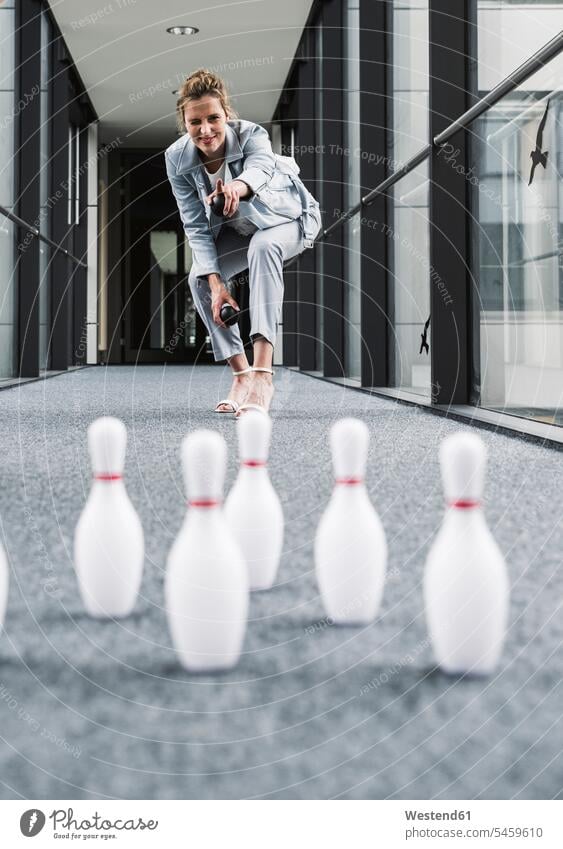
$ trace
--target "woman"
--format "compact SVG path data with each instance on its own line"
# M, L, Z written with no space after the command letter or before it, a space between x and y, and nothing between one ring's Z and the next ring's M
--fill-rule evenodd
M319 205L300 181L294 159L274 155L266 129L257 124L238 119L231 106L223 79L205 69L199 69L189 76L179 89L177 104L178 125L184 135L165 151L167 172L193 256L189 282L195 305L209 333L216 361L227 360L233 373L233 381L228 397L217 405L216 412L240 414L252 407L268 412L273 393L272 372L273 350L282 309L284 263L311 245L321 226ZM224 303L239 309L228 289L229 281L246 268L249 272L249 307L254 358L251 368L246 357L238 326L225 326L219 314ZM221 194L225 195L223 215L216 214L212 207L213 199Z

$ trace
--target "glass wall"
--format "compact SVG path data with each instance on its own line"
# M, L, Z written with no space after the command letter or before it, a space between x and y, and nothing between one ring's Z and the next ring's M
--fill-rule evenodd
M24 219L29 229L16 227L0 211L0 380L8 380L16 376L33 377L49 369L54 315L59 315L57 339L60 363L65 367L73 362L73 340L80 338L78 327L86 327L86 318L77 314L86 309L82 290L79 305L73 304L75 267L71 270L63 301L55 306L52 301L54 251L34 235L33 230L38 229L41 235L56 241L65 222L73 226L77 224L80 205L84 203L76 177L79 173L79 130L95 119L95 114L68 58L55 74L55 42L63 52L66 48L47 3L17 5L14 0L0 0L0 206ZM70 109L74 113L71 143L72 155L68 173L56 177L58 187L53 186L55 169L61 169L55 154L66 154L67 146L60 140L66 137ZM56 80L59 85L61 101L66 98L65 108L53 109ZM26 61L16 68L16 46ZM67 176L70 188L68 206L66 202ZM68 339L67 318L73 335ZM28 190L24 196L20 191L20 185ZM26 146L19 144L25 133ZM37 252L26 250L32 243ZM19 325L26 330L20 335Z
M52 75L52 23L44 12L41 18L41 60L40 105L41 117L40 122L40 231L48 237L52 238L51 225L50 181L51 165L51 130L50 117L51 113L50 92L50 83ZM40 370L47 370L49 366L49 338L51 326L50 318L51 304L50 291L51 269L51 251L46 243L40 241L39 323L39 364Z
M393 0L392 21L392 47L391 52L392 74L391 122L392 134L392 171L405 162L428 142L429 51L428 0Z
M392 330L390 373L390 385L424 396L430 396L431 374L429 351L429 324L430 300L429 277L428 166L427 162L394 185L389 204L389 217L383 228L389 241L390 273L389 277ZM428 115L428 59L429 55L428 4L423 0L396 0L393 4L392 73L389 122L391 128L390 167L393 172L427 143L429 130Z
M70 229L79 223L80 185L80 128L70 123L68 130L68 149L69 153L68 162L68 179L67 222Z
M563 59L560 55L528 80L525 84L486 113L475 128L477 142L478 179L474 188L479 212L475 233L479 249L480 372L480 401L483 406L552 423L563 424L563 278L560 249L563 220L561 169L563 146L561 77L563 73Z
M344 109L344 155L343 160L344 198L345 210L355 205L361 200L360 73L360 0L346 0L346 48ZM361 376L361 246L360 217L345 224L344 303L344 332L345 372L346 376L359 380Z
M563 3L558 0L478 0L478 84L480 96L490 90L552 38L561 30L563 17Z
M324 131L323 96L324 92L323 79L323 31L321 18L316 33L316 77L315 88L316 136L317 150L321 153L316 157L317 177L317 197L322 215L324 211L323 189L324 175L323 171L324 153ZM322 242L317 246L315 259L316 265L316 303L317 307L316 346L316 369L322 372L324 365L324 314L323 305L324 269L324 252ZM327 225L323 216L323 227Z
M15 126L18 110L16 106L15 79L15 9L13 0L6 0L0 7L0 204L10 211L14 211L15 195L14 152ZM10 377L14 374L15 314L15 230L13 224L6 218L0 214L0 378Z
M369 155L391 175L418 153L428 148L428 156L414 171L400 178L378 203L368 232L366 208L342 225L344 279L342 320L322 326L322 310L318 310L317 368L322 368L322 349L338 351L346 376L398 390L420 400L443 403L474 404L552 423L563 424L563 272L561 263L563 186L560 178L563 144L561 83L563 60L560 55L468 127L465 139L467 158L451 167L460 177L436 173L458 200L457 213L445 217L440 192L433 193L435 208L430 210L430 164L437 151L429 152L429 71L431 55L438 64L451 55L452 78L466 80L471 89L460 101L460 112L468 97L483 96L561 31L563 0L480 0L468 10L477 17L463 31L460 25L461 2L443 13L432 45L429 38L429 0L389 0L384 10L367 0L346 0L340 4L323 5L312 25L316 28L316 141L322 146L334 121L342 121L343 148L331 153L341 159L326 183L327 160L317 159L317 195L320 201L342 181L342 208L348 213L371 186L361 186L361 159ZM364 326L370 353L385 359L371 375L362 372L362 250L367 244L387 286L375 291L372 329ZM441 275L449 275L455 283L455 305L447 316L439 311L434 317L434 333L451 328L452 316L462 342L448 351L431 365L431 281L443 289ZM326 75L329 57L341 57L342 79L331 77L331 89L342 93L342 105L327 117ZM360 22L363 18L384 35L369 56L360 55ZM380 150L361 151L363 125L377 127L383 123L385 132L372 134ZM320 248L316 247L317 303L322 303L323 273L332 282ZM430 244L432 216L447 232ZM464 248L444 255L444 237L455 247L458 236ZM277 120L291 119L289 107L281 102ZM323 31L323 21L330 20L330 52ZM361 67L366 69L365 92L361 92ZM377 76L386 61L385 81ZM387 102L381 103L383 81ZM465 45L477 52L467 56ZM445 347L448 334L439 336ZM386 321L388 334L381 336Z

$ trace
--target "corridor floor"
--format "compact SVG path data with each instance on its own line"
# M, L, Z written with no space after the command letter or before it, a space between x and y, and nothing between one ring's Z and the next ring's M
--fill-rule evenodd
M562 711L563 453L518 438L481 430L490 452L485 501L488 520L507 559L512 587L510 630L500 670L486 681L449 678L434 669L424 621L421 584L425 557L444 510L436 451L442 438L461 426L421 409L333 385L284 369L277 370L271 474L283 502L287 535L277 584L271 591L252 595L244 654L235 671L219 676L189 675L175 661L163 609L164 562L185 510L179 455L180 439L193 427L217 427L229 443L228 483L237 471L234 420L210 412L229 387L228 371L223 367L141 366L85 369L0 392L0 518L11 575L5 630L0 636L0 783L1 798L63 799L100 798L550 798L563 796ZM315 581L312 553L315 528L330 495L332 476L327 439L329 425L343 415L359 416L370 426L371 442L367 484L388 536L390 555L382 612L368 628L338 628L325 621ZM121 416L129 430L125 483L145 529L147 562L136 613L121 622L93 622L83 611L72 566L72 536L91 479L84 432L93 417L106 414Z

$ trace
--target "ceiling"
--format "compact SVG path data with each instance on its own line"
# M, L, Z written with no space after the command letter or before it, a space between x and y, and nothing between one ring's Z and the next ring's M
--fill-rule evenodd
M271 120L313 0L228 0L203 5L202 0L124 0L53 0L50 5L73 59L100 119L100 141L108 142L119 137L124 146L168 145L177 135L175 124L175 97L172 92L191 71L203 66L215 71L224 78L233 97L233 103L240 117L265 124ZM165 29L174 25L192 25L200 30L195 36L172 36Z

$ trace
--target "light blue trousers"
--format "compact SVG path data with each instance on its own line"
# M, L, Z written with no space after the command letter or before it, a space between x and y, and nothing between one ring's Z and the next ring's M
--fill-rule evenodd
M251 338L260 335L274 346L282 310L284 286L283 277L283 263L304 251L302 226L298 219L244 236L228 226L222 226L216 242L221 278L226 283L245 269L249 269L249 309L251 325ZM189 283L195 306L205 325L211 340L215 361L225 360L244 351L238 325L223 328L213 322L210 288L206 278L190 274Z

